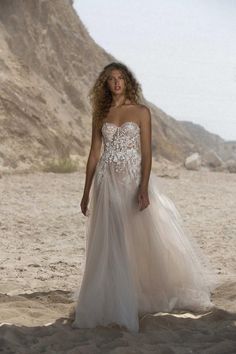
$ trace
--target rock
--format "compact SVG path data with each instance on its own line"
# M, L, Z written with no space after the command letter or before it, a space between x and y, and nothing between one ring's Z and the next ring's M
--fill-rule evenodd
M173 168L171 169L164 168L166 169L162 169L158 171L157 170L157 175L160 177L175 178L179 178L179 171Z
M4 160L1 156L0 159L0 167L4 166Z
M225 163L223 161L222 165L217 166L215 167L211 167L211 171L220 172L228 172L228 169Z
M236 160L231 159L226 162L226 166L229 172L232 173L236 173Z
M163 159L160 160L162 161L155 161L153 158L152 165L152 171L160 177L177 178L179 178L180 170L180 164L178 164L172 163L167 160Z
M206 164L210 167L214 167L214 168L222 166L223 162L222 160L217 153L212 150L208 150L204 155L204 158L206 162Z
M200 157L199 153L194 153L192 154L186 158L185 163L185 167L190 170L199 170L201 166L201 155Z

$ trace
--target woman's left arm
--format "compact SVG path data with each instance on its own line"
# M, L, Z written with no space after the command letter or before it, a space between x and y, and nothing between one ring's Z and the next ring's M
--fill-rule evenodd
M140 126L141 153L141 179L139 187L139 193L138 197L140 208L141 210L147 207L149 203L148 190L148 186L149 180L152 164L152 133L151 118L151 114L149 108L143 105L141 109Z

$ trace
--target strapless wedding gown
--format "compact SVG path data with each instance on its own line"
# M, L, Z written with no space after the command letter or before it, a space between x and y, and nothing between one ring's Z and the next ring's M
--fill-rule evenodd
M149 197L150 203L147 208L141 211L138 208L137 192L141 177L141 160L140 127L134 122L130 121L118 126L112 123L106 122L102 125L103 145L104 149L96 168L90 192L89 212L86 222L86 259L81 286L75 289L72 296L76 302L75 309L75 317L72 327L77 328L92 328L98 325L106 326L116 324L123 326L133 332L139 332L139 318L146 313L169 312L176 309L197 311L208 310L213 306L210 296L217 283L215 276L201 261L205 259L196 242L184 231L183 224L180 214L171 199L164 194L161 188L160 179L151 171L149 181Z

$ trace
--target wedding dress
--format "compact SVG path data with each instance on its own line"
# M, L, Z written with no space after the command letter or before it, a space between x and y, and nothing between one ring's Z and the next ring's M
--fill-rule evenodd
M170 198L162 190L159 178L151 170L148 189L150 205L143 210L139 211L137 198L138 186L141 180L141 156L140 129L139 125L132 121L127 121L120 126L106 121L102 126L103 145L104 149L96 168L91 188L89 205L86 226L86 259L81 286L74 291L72 297L76 301L75 312L75 318L72 324L73 328L93 328L99 325L106 326L114 324L125 326L129 331L139 332L139 317L147 313L170 312L176 309L198 311L212 309L211 292L216 286L216 276L206 268L201 261L206 261L197 244L184 230L182 218L179 212Z

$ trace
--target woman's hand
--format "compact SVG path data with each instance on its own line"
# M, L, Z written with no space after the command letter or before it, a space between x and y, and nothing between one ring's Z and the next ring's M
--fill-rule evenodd
M81 201L80 205L82 213L86 216L89 214L87 214L88 210L89 196L90 195L84 194Z
M148 189L146 188L139 188L138 195L138 201L139 209L140 211L146 208L150 203L148 193Z

